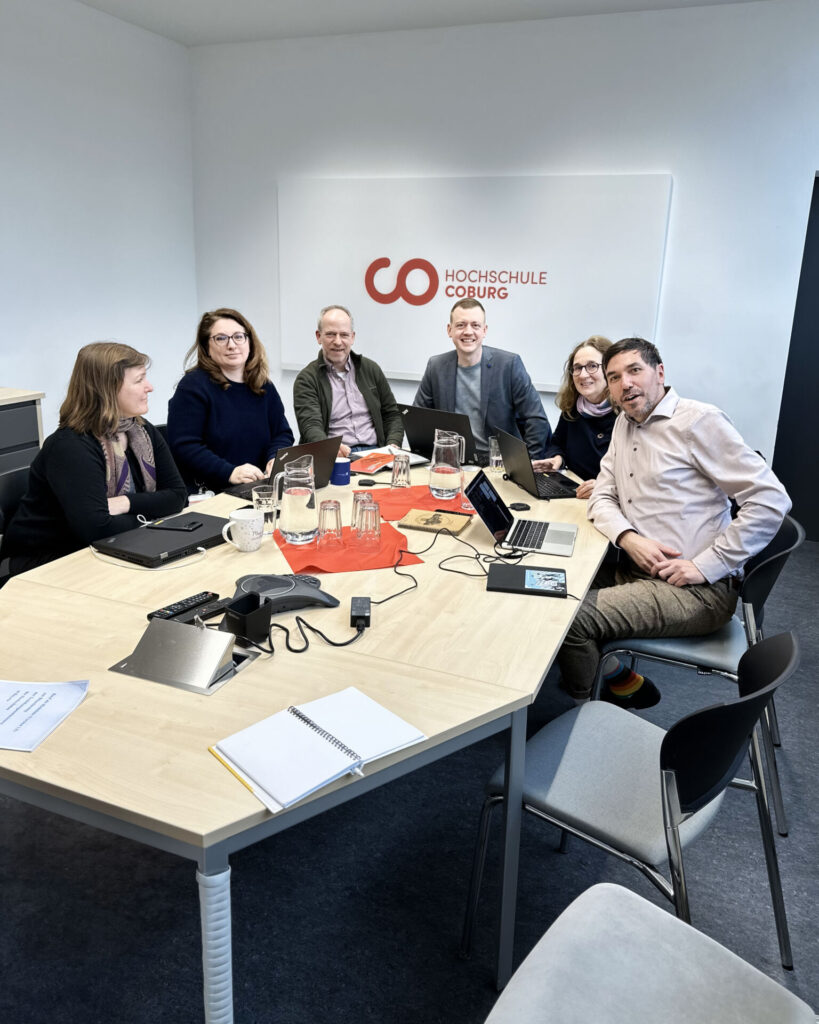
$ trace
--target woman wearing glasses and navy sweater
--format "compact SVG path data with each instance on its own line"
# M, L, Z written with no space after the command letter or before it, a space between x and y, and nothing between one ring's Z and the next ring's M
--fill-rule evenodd
M237 484L249 483L266 478L278 449L292 445L294 440L279 394L269 378L265 351L251 323L234 309L222 308L203 314L198 326L196 341L185 357L186 371L169 403L167 427L169 446L190 491L209 489L220 491Z
M608 449L616 414L609 401L608 390L602 367L602 355L613 343L602 336L592 336L575 347L566 362L563 380L556 401L562 414L543 459L532 462L536 472L543 472L565 468L571 470L584 481L577 491L577 498L588 498L592 491L602 458Z

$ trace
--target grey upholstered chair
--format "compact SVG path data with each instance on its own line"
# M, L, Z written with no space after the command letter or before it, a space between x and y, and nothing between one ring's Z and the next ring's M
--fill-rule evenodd
M783 966L792 968L792 956L773 834L760 764L755 727L776 688L796 670L799 650L792 632L764 639L746 651L738 665L739 697L698 711L679 720L667 732L622 708L598 700L578 706L551 721L527 741L522 805L526 811L634 865L673 903L680 919L691 920L681 849L700 835L712 821L729 784L754 791ZM469 953L483 872L491 810L503 800L504 769L502 765L490 780L479 827L462 940L462 953ZM740 780L734 777L749 754L754 779Z
M606 656L629 657L632 669L639 660L670 663L694 669L700 674L716 674L736 682L738 662L747 648L761 639L765 603L790 554L802 544L805 538L805 530L793 518L786 516L777 534L762 551L747 562L738 604L739 615L735 615L726 626L711 635L673 638L656 638L636 637L613 641L603 647L592 698L599 696ZM788 827L773 744L780 742L774 704L772 700L762 722L761 734L769 773L771 797L779 834L787 835Z
M690 1024L695 1021L727 1024L815 1024L815 1015L806 1003L713 940L624 887L603 883L586 890L560 915L517 970L486 1020L486 1024L639 1024Z

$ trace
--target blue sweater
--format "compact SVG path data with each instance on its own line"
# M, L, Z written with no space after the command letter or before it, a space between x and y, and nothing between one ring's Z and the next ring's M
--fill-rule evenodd
M286 418L282 402L274 385L267 381L262 395L256 395L245 383L233 383L226 389L212 379L206 371L197 368L186 373L180 381L168 407L168 440L172 454L189 488L196 491L201 484L218 491L230 486L229 477L236 466L248 463L263 469L279 448L292 446L294 437Z
M564 460L564 468L570 469L583 480L596 478L599 472L601 459L607 453L616 416L613 410L600 418L577 413L575 405L576 420L568 420L562 413L550 444L547 448L544 458L560 454Z

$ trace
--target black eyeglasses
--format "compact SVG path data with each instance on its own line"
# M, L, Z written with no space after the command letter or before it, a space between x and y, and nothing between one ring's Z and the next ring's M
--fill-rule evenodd
M571 368L571 372L572 376L578 376L585 370L590 376L600 369L601 364L597 362L589 362L585 364L574 364Z
M220 347L226 347L229 341L233 341L236 346L240 346L246 343L249 339L248 334L243 332L237 332L232 335L218 334L210 337L211 341Z

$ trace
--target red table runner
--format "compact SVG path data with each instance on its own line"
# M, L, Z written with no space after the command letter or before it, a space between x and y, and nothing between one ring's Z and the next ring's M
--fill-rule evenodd
M421 509L427 511L441 510L469 514L473 513L461 508L461 499L459 493L452 501L447 501L433 497L427 485L418 485L407 488L385 489L378 488L372 491L374 501L379 504L382 519L395 521L400 519L411 509Z
M379 547L363 548L358 545L349 527L342 527L342 546L318 547L317 542L304 545L294 545L286 543L278 529L274 534L275 541L294 573L313 571L333 573L392 567L398 559L400 550L408 548L406 536L387 523L381 522L381 541ZM400 565L420 564L422 559L405 552Z

